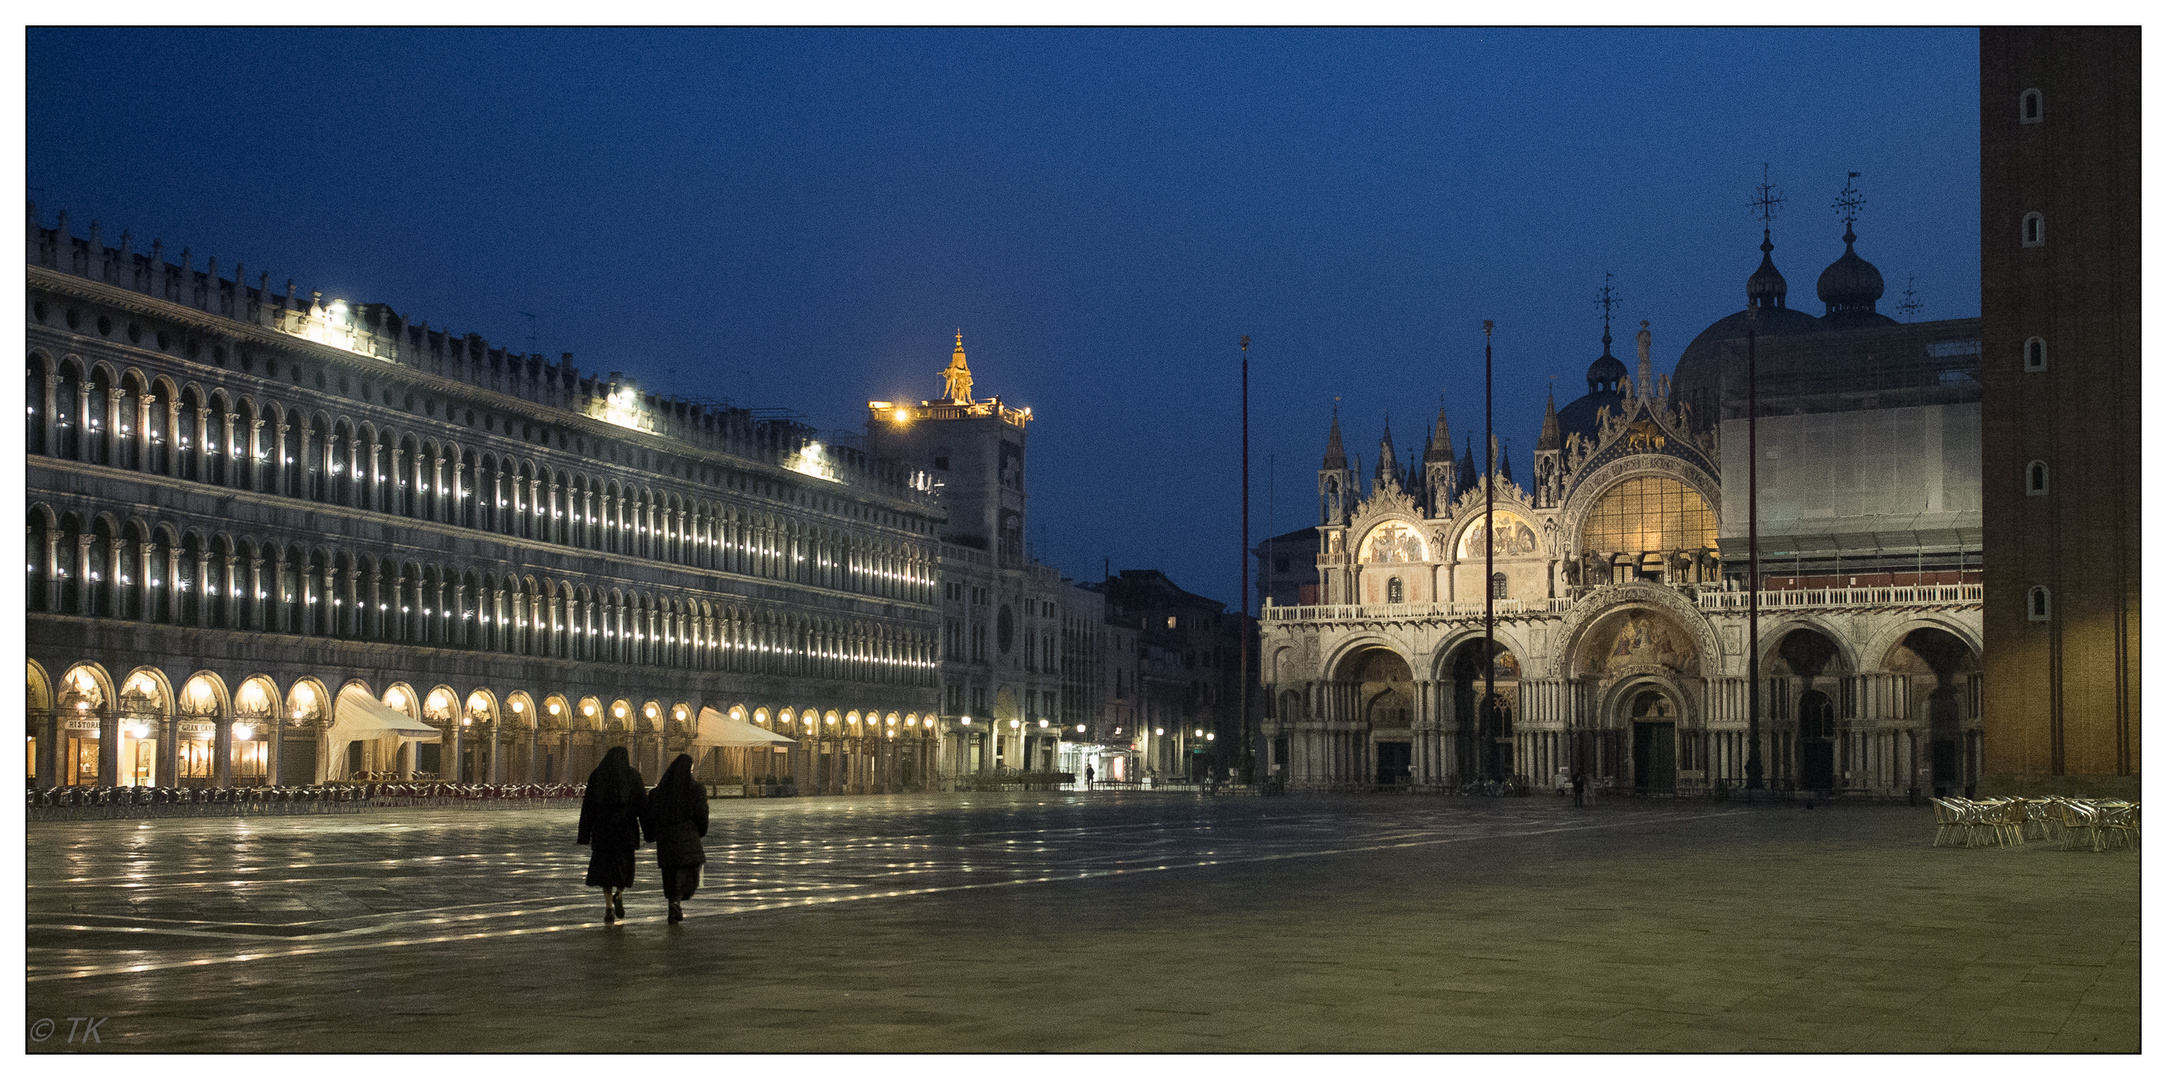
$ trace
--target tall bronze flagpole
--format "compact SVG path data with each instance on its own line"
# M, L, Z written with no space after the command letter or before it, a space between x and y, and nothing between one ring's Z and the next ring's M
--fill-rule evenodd
M1494 516L1495 441L1492 431L1492 357L1491 338L1494 322L1484 319L1485 347L1485 430L1486 442L1485 465L1485 572L1482 586L1485 598L1485 648L1482 659L1484 678L1484 698L1478 714L1478 732L1487 742L1483 749L1488 761L1482 770L1490 780L1497 780L1496 755L1496 710L1494 696L1494 552L1496 532Z
M1241 359L1241 382L1242 456L1241 465L1242 529L1240 590L1241 596L1239 679L1239 719L1241 738L1248 759L1252 783L1261 780L1261 774L1257 768L1256 756L1261 746L1261 738L1251 740L1249 708L1249 674L1250 602L1247 569L1251 555L1249 526L1250 494L1247 351L1250 341L1249 335L1240 337Z
M1757 309L1749 309L1748 334L1748 458L1749 560L1748 604L1749 626L1749 694L1747 784L1749 791L1764 788L1764 768L1760 740L1761 686L1760 655L1758 641L1758 596L1760 589L1758 550L1757 455L1757 390L1756 335Z

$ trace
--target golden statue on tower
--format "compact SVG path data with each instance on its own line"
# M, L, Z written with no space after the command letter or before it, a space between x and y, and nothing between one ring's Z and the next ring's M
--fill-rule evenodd
M965 405L973 404L971 393L973 380L966 363L964 350L961 341L961 332L958 328L955 348L949 365L942 373L945 385L944 398L952 404Z

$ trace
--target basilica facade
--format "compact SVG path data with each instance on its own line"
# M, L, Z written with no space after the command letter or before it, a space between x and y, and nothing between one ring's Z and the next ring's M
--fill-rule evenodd
M1548 787L1582 770L1595 786L1655 793L1742 787L1748 777L1754 657L1759 656L1759 751L1768 784L1778 789L1893 794L1970 786L1980 773L1979 397L1977 319L1901 323L1877 311L1880 272L1855 253L1848 221L1842 254L1819 279L1824 316L1791 309L1765 234L1761 267L1748 278L1748 307L1704 330L1682 353L1671 378L1655 373L1648 324L1637 333L1637 372L1612 355L1608 322L1582 398L1546 409L1528 486L1455 455L1442 411L1417 459L1402 468L1388 428L1369 476L1350 466L1336 416L1319 473L1316 604L1265 604L1260 629L1267 771L1293 790L1444 789L1500 781ZM1760 580L1748 576L1747 398L1758 397Z

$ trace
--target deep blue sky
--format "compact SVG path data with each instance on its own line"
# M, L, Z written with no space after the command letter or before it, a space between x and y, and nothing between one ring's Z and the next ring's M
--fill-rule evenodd
M1859 251L1885 274L1888 312L1911 277L1930 319L1978 314L1977 47L1975 30L916 31L29 30L27 178L45 224L64 206L79 233L93 220L257 272L525 350L533 311L539 352L574 352L581 370L635 372L648 388L797 410L823 429L861 428L865 400L931 397L959 326L982 394L1033 407L1030 539L1042 559L1087 580L1102 567L1162 567L1188 588L1235 603L1239 517L1237 337L1252 335L1253 539L1314 522L1316 468L1336 395L1351 450L1372 464L1387 409L1405 462L1444 394L1457 444L1481 433L1481 319L1496 320L1498 430L1524 483L1550 377L1565 405L1600 348L1595 294L1608 270L1621 296L1617 353L1631 363L1631 330L1650 320L1660 372L1705 324L1740 307L1761 237L1746 203L1766 161L1790 200L1774 228L1793 305L1819 315L1813 281L1842 248L1833 201L1848 169L1863 172Z

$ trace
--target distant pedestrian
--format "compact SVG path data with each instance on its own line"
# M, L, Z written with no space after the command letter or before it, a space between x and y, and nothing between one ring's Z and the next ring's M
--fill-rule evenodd
M1579 807L1584 806L1584 797L1586 786L1586 778L1583 771L1575 768L1571 778L1571 784L1573 792L1574 806Z
M1093 766L1087 765L1084 771L1084 779L1086 788L1089 789L1094 781L1095 777L1095 772Z
M692 776L693 760L689 754L680 754L674 759L665 774L648 795L642 820L648 840L655 844L658 865L669 906L668 922L677 923L683 920L681 902L691 898L699 884L705 857L701 839L708 829L709 813L706 791Z
M622 890L634 881L634 853L640 845L640 822L647 795L643 777L631 764L624 747L612 747L588 778L578 827L577 842L592 847L585 882L604 889L606 923L623 917Z

